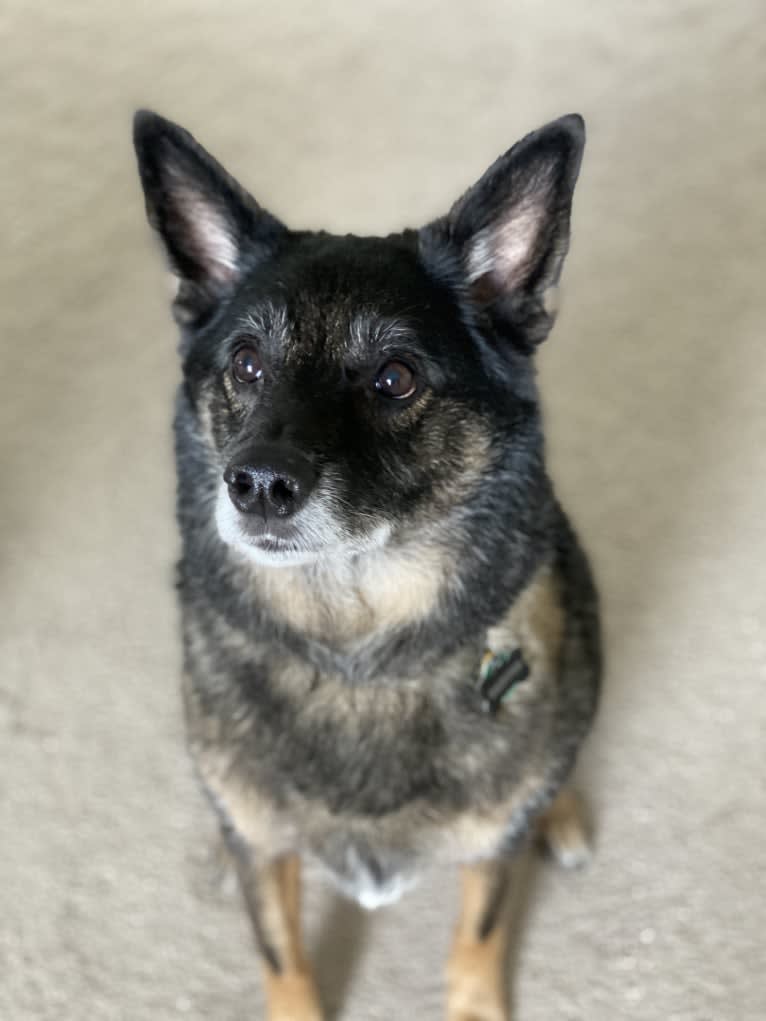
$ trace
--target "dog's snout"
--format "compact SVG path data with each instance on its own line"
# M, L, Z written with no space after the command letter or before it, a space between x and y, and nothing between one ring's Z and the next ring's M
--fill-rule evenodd
M228 486L230 498L239 511L246 513L261 513L266 518L273 516L283 518L294 514L303 501L305 488L293 474L271 468L248 465L232 465L226 471L224 479Z
M315 481L315 472L309 461L301 455L264 449L254 457L247 460L231 462L224 473L224 479L232 502L239 511L246 514L261 514L265 520L272 518L283 519L294 515L306 501Z

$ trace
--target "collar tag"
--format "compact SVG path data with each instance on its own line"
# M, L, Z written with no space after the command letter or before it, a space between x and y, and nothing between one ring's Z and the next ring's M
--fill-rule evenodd
M509 698L514 687L529 676L530 668L524 659L520 649L517 648L510 652L502 652L495 654L487 650L483 658L480 673L480 692L484 711L491 714L496 713L501 704Z

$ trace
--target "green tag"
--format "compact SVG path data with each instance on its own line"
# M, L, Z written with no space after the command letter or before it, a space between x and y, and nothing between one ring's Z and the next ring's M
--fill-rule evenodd
M505 651L495 654L487 652L483 658L480 673L480 690L484 711L494 714L502 703L509 698L515 686L529 676L530 670L519 648L509 651Z

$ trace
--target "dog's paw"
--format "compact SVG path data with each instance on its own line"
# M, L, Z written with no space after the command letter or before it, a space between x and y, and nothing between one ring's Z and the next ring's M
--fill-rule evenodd
M301 973L279 975L270 981L268 987L268 1021L324 1021L324 1015L321 1008L315 984L310 975Z
M559 865L567 869L579 869L587 865L591 858L591 849L582 806L579 797L571 790L563 790L557 797L538 822L538 839Z
M465 1008L448 1009L447 1016L447 1021L510 1021L510 1016L505 1008L497 1004L487 1004L489 1003Z
M453 951L447 974L447 1021L510 1021L501 959L489 943L479 943Z

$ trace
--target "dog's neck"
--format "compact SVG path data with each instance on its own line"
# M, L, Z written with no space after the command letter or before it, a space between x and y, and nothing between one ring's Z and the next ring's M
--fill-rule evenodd
M353 557L333 556L307 565L265 567L251 562L245 569L250 578L237 584L248 586L256 604L253 608L264 638L276 641L323 672L342 674L353 682L367 682L381 677L408 676L413 668L428 670L462 647L482 646L487 631L511 606L535 572L552 554L557 518L556 504L542 502L534 508L535 533L527 520L522 522L534 539L520 544L516 530L509 530L491 558L487 557L476 533L486 526L480 518L472 530L460 519L429 523L376 549Z
M309 565L255 568L258 596L272 616L298 634L337 648L417 624L435 611L442 593L453 581L453 564L446 547L433 539L417 536L403 542L390 544L353 557L329 556Z

